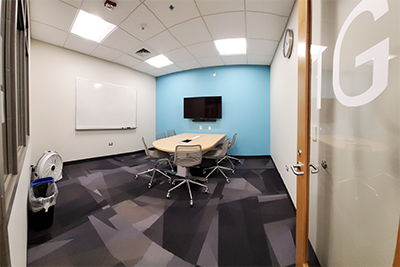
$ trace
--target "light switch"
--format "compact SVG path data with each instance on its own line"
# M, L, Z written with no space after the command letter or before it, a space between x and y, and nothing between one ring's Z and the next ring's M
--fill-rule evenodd
M202 126L200 124L199 129L200 130L202 130Z
M211 131L211 126L208 126L208 130Z

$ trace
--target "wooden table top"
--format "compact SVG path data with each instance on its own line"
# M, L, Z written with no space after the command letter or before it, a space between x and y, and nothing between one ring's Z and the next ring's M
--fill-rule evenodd
M177 135L171 137L160 139L153 142L153 147L157 149L162 151L171 153L175 152L175 147L178 145L201 145L203 151L211 148L217 145L220 141L225 139L226 135L224 134L215 134L193 133L185 133ZM191 141L187 143L181 143L182 139L183 140L189 139L196 136L200 136L200 137Z

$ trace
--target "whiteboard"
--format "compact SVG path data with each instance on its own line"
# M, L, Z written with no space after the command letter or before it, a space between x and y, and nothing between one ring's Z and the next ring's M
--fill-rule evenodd
M137 127L137 98L135 89L116 85L102 83L97 81L79 78L76 78L76 130L126 129L133 129Z

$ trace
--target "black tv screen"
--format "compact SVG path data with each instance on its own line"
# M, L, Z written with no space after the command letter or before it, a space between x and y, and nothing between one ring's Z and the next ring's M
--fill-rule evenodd
M184 118L189 119L198 119L202 120L207 119L222 119L222 96L210 96L208 97L196 97L184 98Z

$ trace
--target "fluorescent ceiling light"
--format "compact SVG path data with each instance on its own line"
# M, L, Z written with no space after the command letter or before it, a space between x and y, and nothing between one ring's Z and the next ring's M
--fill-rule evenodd
M219 51L220 55L233 55L246 54L246 50L247 46L245 38L237 38L233 39L226 39L218 40L214 41L217 49Z
M71 33L75 34L87 39L100 43L110 32L116 28L116 26L98 17L84 11L80 10L78 15L72 28Z
M155 67L160 68L173 64L168 58L163 55L158 55L158 56L151 58L145 61L147 63Z

